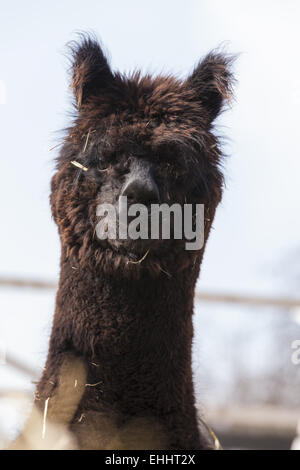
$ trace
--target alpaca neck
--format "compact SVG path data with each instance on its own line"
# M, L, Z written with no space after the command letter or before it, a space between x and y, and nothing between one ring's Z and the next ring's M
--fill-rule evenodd
M71 263L63 263L56 305L56 310L50 344L50 349L45 373L39 387L42 395L44 386L58 369L58 358L71 351L81 356L87 365L87 384L93 385L86 388L73 422L79 421L81 415L92 413L103 413L111 418L112 414L120 420L133 416L142 417L152 417L163 425L172 434L171 441L176 442L176 429L181 427L189 429L192 445L197 445L198 434L192 378L191 351L193 332L192 317L194 288L196 273L185 271L170 278L164 274L157 278L151 278L145 275L138 280L128 280L81 269L72 269Z
M112 374L119 375L128 387L131 379L128 371L133 368L140 377L144 374L144 380L154 383L164 381L165 377L171 377L175 383L177 374L179 382L187 379L180 376L186 374L189 378L191 374L191 346L193 333L192 318L194 286L195 280L191 272L185 271L170 278L164 274L157 278L152 278L145 275L138 280L130 280L118 277L109 276L87 270L72 269L71 263L64 263L61 273L53 332L52 336L57 344L57 336L63 340L62 348L72 347L89 361L95 363L100 362L109 382ZM97 380L97 369L89 368L89 372ZM65 324L65 338L61 337L62 324ZM150 369L156 373L149 375ZM114 362L114 368L110 367Z
M195 276L187 271L169 277L163 273L158 278L152 278L146 274L137 280L131 280L117 276L109 276L100 272L80 269L73 269L72 263L64 263L61 272L59 289L57 297L57 321L61 324L61 319L67 311L72 311L72 316L77 318L77 323L72 323L72 331L68 328L69 333L68 344L72 343L79 352L91 357L95 354L106 353L110 354L117 353L116 346L120 347L122 352L136 353L139 347L142 353L147 347L151 348L163 338L160 350L164 344L166 348L172 343L171 351L176 347L175 340L182 344L185 338L186 347L190 347L193 304ZM189 330L189 336L183 334ZM86 335L86 341L82 340ZM64 321L69 322L67 317Z

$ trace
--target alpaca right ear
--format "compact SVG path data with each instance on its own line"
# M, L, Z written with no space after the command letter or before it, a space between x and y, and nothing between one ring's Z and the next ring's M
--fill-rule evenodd
M187 81L188 85L194 89L197 97L202 104L207 116L209 123L213 122L218 115L220 113L225 102L229 102L233 95L233 87L235 83L235 80L231 70L232 65L236 57L219 52L211 52L197 65L192 74Z
M74 42L70 43L70 47L73 60L71 71L72 73L72 78L71 89L73 90L78 109L88 101L92 97L96 95L113 80L113 74L106 58L98 42L88 36L83 36L82 42Z

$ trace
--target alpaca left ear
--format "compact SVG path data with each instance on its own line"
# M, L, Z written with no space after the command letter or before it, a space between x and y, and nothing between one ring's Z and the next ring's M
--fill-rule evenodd
M234 78L231 71L231 67L235 57L219 53L215 53L211 52L196 66L192 74L187 80L187 84L195 91L197 98L202 104L209 124L211 124L219 114L221 111L225 102L229 102L233 95Z
M72 56L72 65L71 70L72 76L71 89L73 90L78 109L88 101L92 97L97 95L113 81L113 74L106 58L98 42L85 34L80 42L74 42L70 43L70 47Z

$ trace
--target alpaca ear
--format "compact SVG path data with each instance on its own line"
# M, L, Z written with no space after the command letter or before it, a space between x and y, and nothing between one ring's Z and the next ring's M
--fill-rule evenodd
M73 90L78 109L88 101L92 97L98 94L113 80L113 75L107 60L98 42L95 40L87 36L83 36L83 39L79 42L72 42L70 46L72 57L72 65L71 69L72 77L71 89Z
M220 53L215 53L211 52L196 66L192 74L187 80L187 84L195 91L197 98L202 104L207 114L207 118L210 125L221 111L223 106L226 101L229 102L233 95L234 78L231 70L231 66L235 58L234 56L231 56Z

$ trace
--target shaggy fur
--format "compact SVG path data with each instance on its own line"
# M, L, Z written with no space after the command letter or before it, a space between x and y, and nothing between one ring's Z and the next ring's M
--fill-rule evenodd
M43 409L46 398L52 400L61 381L62 366L70 354L80 358L85 365L87 385L69 424L81 448L203 449L208 447L198 427L192 379L191 359L193 302L195 285L204 251L186 251L182 240L166 240L150 245L149 254L142 262L138 262L147 249L140 244L126 244L119 240L100 242L95 235L96 208L100 201L116 204L135 164L149 167L159 190L160 202L177 203L205 203L205 239L206 243L217 206L221 199L223 178L220 169L221 152L212 127L213 122L231 95L233 79L230 68L232 58L220 53L212 53L200 62L188 79L179 80L171 76L141 77L138 72L128 77L112 71L98 43L89 37L84 37L79 44L72 44L72 87L75 99L76 117L68 132L57 162L57 170L52 180L51 193L51 207L61 240L61 271L48 357L44 373L38 386L36 403ZM89 169L85 173L69 163L74 159Z

